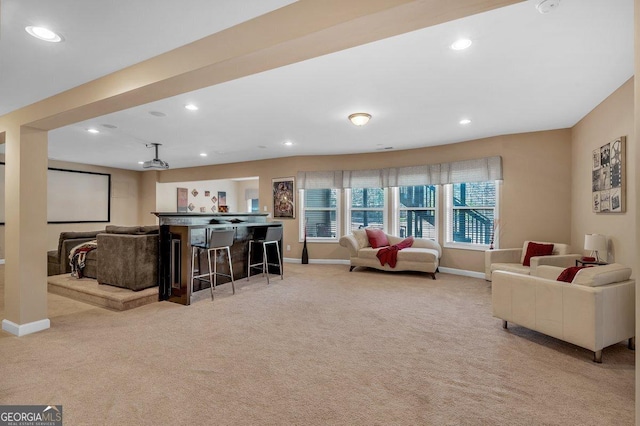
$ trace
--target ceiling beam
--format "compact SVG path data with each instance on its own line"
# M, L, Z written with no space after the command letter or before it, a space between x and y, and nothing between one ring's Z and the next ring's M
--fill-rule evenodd
M439 0L300 0L289 5L155 57L53 96L0 117L0 133L4 123L17 123L44 130L50 130L206 87L397 35L520 2L521 0L451 0L446 2Z

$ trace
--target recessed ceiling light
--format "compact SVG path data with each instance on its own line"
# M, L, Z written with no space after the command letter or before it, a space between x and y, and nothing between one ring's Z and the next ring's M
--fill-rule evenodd
M24 28L30 35L41 40L49 42L62 42L62 37L56 33L48 29L43 27L33 26L28 26Z
M195 111L199 109L196 105L192 104L188 104L184 106L186 107L185 108L191 111Z
M116 125L108 124L102 124L103 127L111 129L116 129L117 127Z
M144 161L138 161L139 166L140 165L143 165L144 163Z
M205 152L198 154L202 157L206 157L207 155L207 153L203 153Z
M286 146L292 146L293 144L293 142L289 141L285 141L283 144Z
M463 125L467 125L471 123L471 120L466 118L461 120L460 119L459 124Z
M165 117L166 115L165 113L158 111L150 111L149 114L150 114L157 117Z
M258 148L262 149L266 149L268 147L264 145L259 145Z
M472 42L470 39L463 38L458 40L451 44L451 49L456 50L462 50L466 49L471 46Z
M87 129L88 132L93 134L97 134L101 132L100 131L94 128L91 128Z
M542 14L546 14L553 11L554 10L560 5L560 0L542 0L537 4L536 9Z

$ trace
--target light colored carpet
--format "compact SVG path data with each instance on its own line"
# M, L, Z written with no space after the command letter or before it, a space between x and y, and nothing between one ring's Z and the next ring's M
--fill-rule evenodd
M634 412L634 353L621 344L603 350L603 364L593 364L591 352L517 326L503 331L500 320L491 317L490 282L439 273L435 281L423 275L360 270L349 273L347 266L286 264L284 282L275 277L268 287L262 278L238 281L234 297L228 285L219 287L213 303L206 292L190 307L161 301L119 313L49 294L51 329L19 338L0 331L0 404L63 404L65 425L119 424L318 425L632 425Z

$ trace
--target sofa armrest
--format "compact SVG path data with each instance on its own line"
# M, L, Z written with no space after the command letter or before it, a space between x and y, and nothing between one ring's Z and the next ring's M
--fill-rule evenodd
M521 263L522 249L520 248L515 248L511 249L503 249L485 250L485 278L487 281L491 281L491 263Z
M97 281L102 284L106 284L135 290L139 290L157 285L158 269L158 250L159 234L138 235L103 233L97 236L98 245L97 250Z
M536 271L539 266L544 265L555 266L565 268L575 266L575 260L580 259L582 255L576 254L568 254L566 255L557 255L537 256L531 257L530 261L531 275L538 275Z
M350 235L345 235L340 238L339 240L339 244L344 247L346 247L349 251L350 257L357 257L358 255L358 248L359 246L355 238L352 234L348 234Z

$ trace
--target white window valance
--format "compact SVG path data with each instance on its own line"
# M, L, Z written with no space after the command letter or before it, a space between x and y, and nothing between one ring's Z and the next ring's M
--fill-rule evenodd
M343 171L302 171L297 173L297 185L299 189L325 189L332 188L341 189L343 184Z
M455 162L426 165L378 169L311 172L298 172L298 188L303 189L336 188L370 188L445 184L502 180L502 162L500 156L496 156Z

